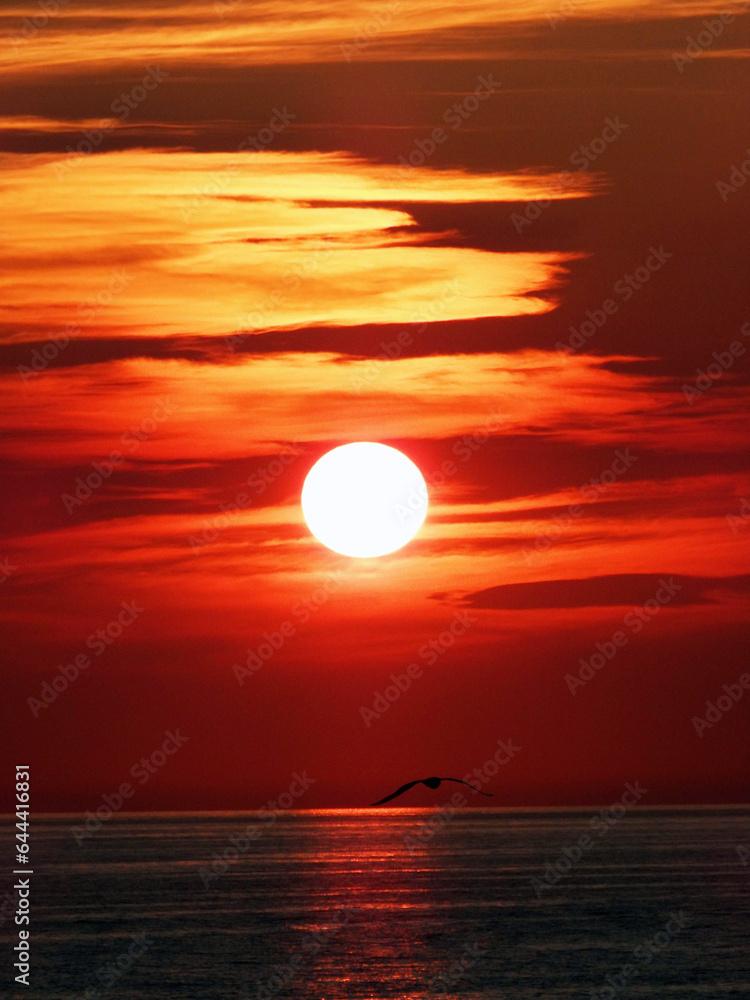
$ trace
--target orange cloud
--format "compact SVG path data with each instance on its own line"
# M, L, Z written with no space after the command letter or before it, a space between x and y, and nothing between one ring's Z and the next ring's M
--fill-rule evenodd
M223 365L139 359L47 371L26 383L14 373L2 377L6 419L20 434L6 443L7 452L45 462L92 461L119 447L122 434L146 418L165 398L174 412L143 449L149 460L235 457L275 452L278 442L422 438L438 440L471 433L491 423L496 434L532 433L590 445L627 444L680 450L729 451L741 448L748 432L748 420L737 415L738 401L748 398L746 388L705 397L700 413L685 419L687 405L677 384L669 392L663 380L609 371L600 359L529 351L511 354L429 356L380 363L321 353L245 357L240 363ZM51 450L45 436L59 433L60 442ZM736 413L727 425L726 412Z
M697 16L726 9L724 0L673 0L654 5L641 0L587 0L571 6L545 0L526 0L500 5L488 0L468 0L460 5L447 5L439 0L402 0L390 5L361 0L350 3L316 0L305 4L303 14L279 0L205 0L187 5L181 0L171 0L158 6L137 3L127 6L127 47L121 44L124 10L81 0L45 13L34 3L4 8L0 28L8 43L0 51L0 73L15 76L105 71L125 67L144 67L151 62L186 65L237 66L377 59L413 59L498 58L497 38L501 28L507 56L514 40L526 38L538 26L551 35L551 18L585 20L626 20Z
M0 319L11 325L28 316L74 337L127 329L132 334L222 334L319 323L347 325L524 314L549 311L572 255L552 252L503 254L450 245L424 245L434 235L421 231L408 211L408 203L498 201L548 196L543 175L475 175L463 170L400 169L376 164L345 154L295 153L196 153L135 150L97 155L6 155L0 158L6 182L0 198L5 223L17 234L0 252L4 272ZM583 196L596 190L599 179L582 174L559 197Z

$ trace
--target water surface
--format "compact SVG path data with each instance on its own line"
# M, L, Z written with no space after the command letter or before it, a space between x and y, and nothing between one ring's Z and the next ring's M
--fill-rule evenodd
M750 811L737 809L659 810L640 808L597 833L594 810L532 812L466 808L428 837L422 824L437 814L428 810L286 812L271 823L252 814L183 814L113 817L79 846L72 832L78 817L40 817L33 825L32 987L21 991L25 997L118 997L128 1000L172 998L402 998L406 1000L444 995L469 998L643 997L647 998L750 997L750 868L744 867L737 846L750 845ZM6 918L0 930L6 957L17 931ZM587 833L592 841L577 860L576 842ZM9 822L2 820L3 845L8 845Z

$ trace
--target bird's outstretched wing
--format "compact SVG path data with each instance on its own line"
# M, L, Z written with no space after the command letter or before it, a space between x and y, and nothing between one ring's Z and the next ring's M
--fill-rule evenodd
M469 783L462 780L463 779L447 778L443 778L440 780L444 781L449 780L454 782L461 783L470 787L481 794L489 797L493 797L491 793L487 793L482 791Z
M417 779L401 786L397 791L376 802L371 804L371 806L377 806L389 801L399 796L417 784L421 783L421 779Z

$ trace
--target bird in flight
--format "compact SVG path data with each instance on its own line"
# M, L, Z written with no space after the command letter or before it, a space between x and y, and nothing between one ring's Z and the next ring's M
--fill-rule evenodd
M399 796L417 784L421 783L432 789L437 789L440 785L442 781L451 781L460 783L466 785L476 791L485 796L492 797L491 793L482 792L481 790L461 779L449 778L430 777L425 779L418 779L405 784L393 793L378 801L370 805L377 806L385 803Z

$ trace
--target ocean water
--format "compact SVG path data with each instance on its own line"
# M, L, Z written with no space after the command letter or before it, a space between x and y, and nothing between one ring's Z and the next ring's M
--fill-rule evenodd
M750 998L750 865L750 811L735 809L662 810L638 808L609 824L591 810L534 812L466 808L428 836L431 810L286 812L270 822L249 813L113 817L79 846L72 832L76 817L38 817L32 825L31 986L14 988L10 954L18 935L4 895L12 884L4 871L0 933L4 996L139 1000L226 998L421 998L442 996L523 1000L534 998ZM11 821L1 821L3 857L11 858Z

